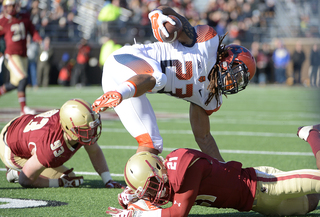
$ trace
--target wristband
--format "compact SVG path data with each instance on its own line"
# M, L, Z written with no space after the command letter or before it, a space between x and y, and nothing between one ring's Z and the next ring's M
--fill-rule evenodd
M136 95L136 84L134 82L130 81L126 81L124 82L117 87L116 90L118 92L122 95L122 98L123 100L126 99L133 97Z
M104 183L105 184L111 180L112 180L112 178L110 172L109 171L107 172L100 173L102 174L100 175Z
M60 187L59 183L59 179L49 179L49 187Z

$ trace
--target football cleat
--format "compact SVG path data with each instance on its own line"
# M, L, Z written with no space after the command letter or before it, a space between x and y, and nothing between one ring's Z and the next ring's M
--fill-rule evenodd
M316 130L320 131L320 124L316 125L307 126L299 127L298 130L297 134L299 138L304 139L302 140L307 141L309 134L310 131L314 129L315 130Z
M20 115L30 114L34 115L32 114L36 114L36 111L26 106L24 106L23 109L23 111L21 111Z
M108 108L112 108L115 107L120 104L122 100L122 96L119 92L115 91L109 91L104 94L97 99L95 101L92 106L93 111L94 111L97 113L104 111Z
M6 167L7 169L6 175L7 181L11 183L15 183L19 182L19 172L10 168Z

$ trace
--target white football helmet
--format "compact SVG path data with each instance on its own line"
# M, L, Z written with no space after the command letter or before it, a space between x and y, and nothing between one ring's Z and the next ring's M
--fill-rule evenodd
M102 126L101 123L100 114L93 112L89 103L81 99L71 99L66 102L61 108L59 113L61 126L64 132L68 134L72 139L84 145L89 145L93 144L97 141L101 134L101 130Z
M167 171L164 166L163 161L160 157L149 152L138 152L130 158L126 164L124 172L125 182L130 188L134 190L139 199L146 199L150 201L153 205L160 206L168 203L171 195L171 187L168 182Z

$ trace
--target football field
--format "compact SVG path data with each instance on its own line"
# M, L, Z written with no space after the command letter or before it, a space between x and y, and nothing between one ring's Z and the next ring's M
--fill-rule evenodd
M300 139L296 135L298 126L311 125L320 123L320 90L299 86L290 87L273 85L262 87L250 84L247 89L235 95L223 96L223 104L219 111L210 115L211 125L211 132L217 142L223 158L227 161L233 160L242 162L244 167L255 166L272 166L284 171L308 168L316 169L315 160L309 144ZM62 188L26 189L15 183L8 183L5 176L6 172L4 165L0 160L0 216L65 216L69 217L90 216L100 217L108 216L105 212L109 206L121 208L117 201L117 195L122 189L105 189L101 179L95 172L83 147L65 165L73 168L76 173L84 176L84 184L78 188ZM181 147L198 149L192 133L188 117L189 102L158 94L147 94L158 118L158 125L164 141L164 150L161 156L166 156L170 151ZM126 161L134 154L137 147L137 143L124 128L113 110L108 110L102 114L103 132L98 142L104 153L113 179L124 184L123 171ZM27 100L28 106L41 112L55 108L58 109L67 100L73 98L81 98L91 103L102 94L102 89L98 86L87 87L78 89L71 87L58 87L54 86L49 88L27 89ZM17 101L16 90L0 97L0 130L10 120L19 114L19 105ZM242 213L232 209L219 209L194 206L189 215L194 217L251 216L262 216L254 212ZM320 205L318 209L306 216L320 216ZM18 208L28 206L31 208Z

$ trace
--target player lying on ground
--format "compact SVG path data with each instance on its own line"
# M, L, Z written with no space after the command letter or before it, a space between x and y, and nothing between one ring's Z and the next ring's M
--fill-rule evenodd
M103 68L102 85L104 94L93 103L93 111L100 112L113 107L126 129L137 141L139 145L137 151L148 151L155 154L161 153L163 148L163 141L158 128L155 114L146 94L150 92L155 93L162 93L190 102L189 117L195 140L202 151L211 156L223 161L215 141L210 132L210 123L209 116L222 106L222 94L234 94L244 90L255 73L256 67L255 60L249 50L239 45L222 45L223 37L219 37L214 29L207 25L199 25L194 27L183 17L167 6L160 6L149 14L154 34L159 41L151 44L137 44L130 46L125 46L111 54L106 61ZM173 15L179 18L183 27L181 35L177 40L171 43L164 43L159 37L161 31L166 31L162 23L174 21L167 15Z
M107 213L115 217L162 217L178 217L187 216L194 204L198 205L221 208L233 208L239 211L255 211L265 215L303 215L316 209L319 201L320 185L320 170L307 169L284 172L272 167L256 167L242 168L241 162L231 161L225 163L196 150L188 149L177 149L169 154L164 161L159 157L147 152L140 152L131 157L127 162L124 173L127 185L132 189L131 194L127 190L131 202L125 201L126 197L119 197L120 204L125 208L132 208L136 210L120 209L110 207ZM319 155L320 141L319 125L312 127L305 127L298 131L299 137L307 140ZM172 207L162 209L160 206L172 201ZM145 209L146 211L137 209Z
M56 109L35 115L23 115L10 121L2 130L0 137L0 155L2 162L7 166L7 180L10 182L17 182L24 187L77 187L84 182L82 176L76 177L74 172L70 169L63 165L67 161L83 146L87 152L94 168L101 177L104 183L106 188L123 188L122 185L112 180L104 155L97 142L101 132L101 124L100 115L92 111L90 104L81 99L73 99L67 101L60 110Z

